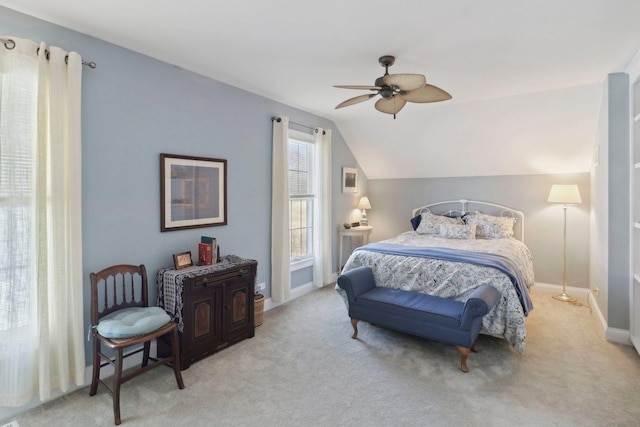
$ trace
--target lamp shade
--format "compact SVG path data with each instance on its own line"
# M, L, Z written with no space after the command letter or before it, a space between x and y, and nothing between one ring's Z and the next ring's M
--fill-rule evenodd
M578 204L582 203L580 193L577 185L557 185L553 184L548 197L548 202L555 203L574 204Z
M361 198L357 207L357 209L371 209L371 205L367 196Z

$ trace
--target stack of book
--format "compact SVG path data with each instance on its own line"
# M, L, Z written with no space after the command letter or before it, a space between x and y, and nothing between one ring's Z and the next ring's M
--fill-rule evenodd
M219 249L216 238L212 237L202 236L201 241L198 245L198 265L211 265L217 263L219 259Z

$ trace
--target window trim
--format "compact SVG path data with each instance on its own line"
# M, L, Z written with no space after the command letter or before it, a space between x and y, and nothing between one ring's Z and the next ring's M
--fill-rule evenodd
M311 254L303 257L291 258L291 253L289 253L290 265L291 271L296 271L313 266L315 262L316 254L313 253L314 241L312 240L311 245ZM298 130L289 129L288 139L287 143L292 140L297 142L310 144L314 148L312 151L314 156L316 155L313 135L308 133L297 131ZM317 194L313 194L297 195L292 198L313 198L313 210L317 209ZM312 169L311 174L314 183L312 184L315 189L315 181L317 177L315 174L316 170ZM289 238L291 242L291 223L289 223ZM292 199L290 194L288 204L290 205ZM312 239L316 238L312 232ZM312 162L313 165L316 162ZM312 225L312 231L314 228Z

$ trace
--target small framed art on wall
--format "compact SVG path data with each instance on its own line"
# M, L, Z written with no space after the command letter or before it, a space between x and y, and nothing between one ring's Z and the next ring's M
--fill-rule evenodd
M342 189L343 193L358 193L358 172L357 168L347 167L342 167Z

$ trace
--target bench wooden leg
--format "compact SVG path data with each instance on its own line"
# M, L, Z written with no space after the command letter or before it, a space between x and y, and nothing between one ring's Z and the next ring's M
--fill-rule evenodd
M469 370L466 364L466 361L470 351L470 349L465 347L457 346L457 348L459 351L461 355L461 371L467 373Z
M353 318L351 318L351 323L353 327L354 331L353 336L352 334L352 339L356 339L357 337L358 331L357 326L358 320Z

